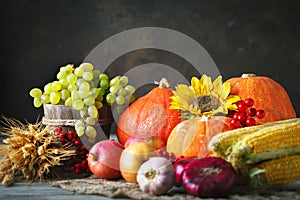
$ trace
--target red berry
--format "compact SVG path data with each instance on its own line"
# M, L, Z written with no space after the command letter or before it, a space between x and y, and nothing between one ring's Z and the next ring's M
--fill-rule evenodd
M63 131L65 132L61 132L60 135L62 137L63 137L67 136L67 132Z
M257 110L256 115L256 117L260 119L264 117L265 115L265 114L264 110Z
M64 137L60 137L60 139L59 139L62 144L65 144L66 142L65 138Z
M242 124L245 123L245 122L247 118L246 113L244 112L238 112L238 114L237 118Z
M75 166L71 166L70 169L70 171L74 172L75 170Z
M248 108L248 107L244 101L240 101L237 103L238 111L241 112L245 112Z
M230 123L232 128L238 128L242 127L242 126L239 120L235 118L234 118L232 119L231 119Z
M254 104L254 100L252 98L248 98L244 100L245 104L249 107L252 107Z
M239 114L239 112L235 112L233 115L233 118L236 119L238 118Z
M87 148L83 145L80 147L80 151L84 152L86 149Z
M67 137L69 141L72 141L73 137L73 136L69 133Z
M252 117L254 117L255 116L257 111L256 110L255 108L250 108L247 110L247 114Z
M246 121L246 126L252 126L256 125L256 122L254 118L252 117L248 117Z
M75 168L75 174L81 174L81 170L77 168L76 170Z
M62 127L57 127L56 130L58 132L62 132Z
M77 146L81 145L81 142L79 140L75 140L74 142L75 146Z

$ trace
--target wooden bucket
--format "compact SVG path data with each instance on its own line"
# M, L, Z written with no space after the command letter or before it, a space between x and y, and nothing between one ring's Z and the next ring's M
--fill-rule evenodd
M75 110L71 107L73 106L58 105L48 104L44 104L43 106L44 112L44 116L42 120L42 123L47 126L58 127L58 126L62 127L64 131L66 131L72 129L74 130L74 127L77 120L81 119L80 112L80 111ZM111 126L114 121L113 115L111 110L111 106L104 104L102 108L98 110L99 112L99 116L98 121L101 128L107 138L111 137L110 136ZM98 139L102 139L104 138L100 138Z

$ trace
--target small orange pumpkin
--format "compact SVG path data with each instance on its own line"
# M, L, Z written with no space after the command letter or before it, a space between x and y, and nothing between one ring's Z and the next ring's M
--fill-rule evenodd
M173 110L169 109L171 101L172 91L167 80L163 78L160 82L158 87L153 88L150 92L143 96L139 98L128 107L119 117L117 125L116 134L118 139L120 143L124 145L129 137L136 134L140 135L159 136L166 142L173 128L181 121L180 114L179 110Z
M175 126L170 135L167 142L166 150L175 154L176 157L183 156L189 157L190 156L204 157L209 155L208 144L210 140L214 135L219 134L226 131L231 130L230 123L231 118L220 116L216 116L208 117L204 116L202 117L198 117L189 119L181 122Z
M244 74L240 77L234 77L227 80L225 82L229 82L231 86L231 94L240 96L242 100L251 97L254 101L254 107L257 109L263 109L265 112L265 117L260 120L260 122L266 122L294 118L296 117L296 114L290 99L285 89L277 82L270 78L262 76L257 76L254 74Z

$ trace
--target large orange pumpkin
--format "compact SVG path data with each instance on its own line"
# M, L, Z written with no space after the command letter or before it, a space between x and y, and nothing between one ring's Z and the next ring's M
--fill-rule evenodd
M229 79L224 83L229 82L231 86L231 94L236 95L240 95L241 99L252 98L254 101L254 107L257 109L263 109L265 112L265 117L262 119L260 119L260 122L266 122L294 118L296 117L296 114L290 99L285 89L277 82L270 78L262 76L257 76L254 74L244 74L240 77L234 77Z
M167 142L166 150L175 154L176 157L183 156L191 156L204 157L209 154L208 145L210 140L214 135L219 134L226 131L231 130L230 126L230 122L231 118L219 116L214 116L212 117L206 117L192 118L181 122L176 126L175 126L170 135Z
M171 89L170 89L166 79L162 79L159 86L154 88L148 93L146 95L139 98L134 102L120 115L118 120L116 134L118 139L120 143L124 145L128 138L132 135L137 135L135 134L152 136L154 135L159 136L166 142L173 128L181 121L180 114L178 110L173 110L169 109L171 101L171 97L173 94Z

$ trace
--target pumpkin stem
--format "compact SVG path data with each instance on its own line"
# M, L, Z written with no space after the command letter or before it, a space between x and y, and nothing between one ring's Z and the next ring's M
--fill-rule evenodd
M159 82L155 81L153 82L158 85L159 88L169 88L170 86L170 84L166 78L162 78Z
M242 74L241 78L251 78L256 77L256 74L252 73L248 73L246 74Z

